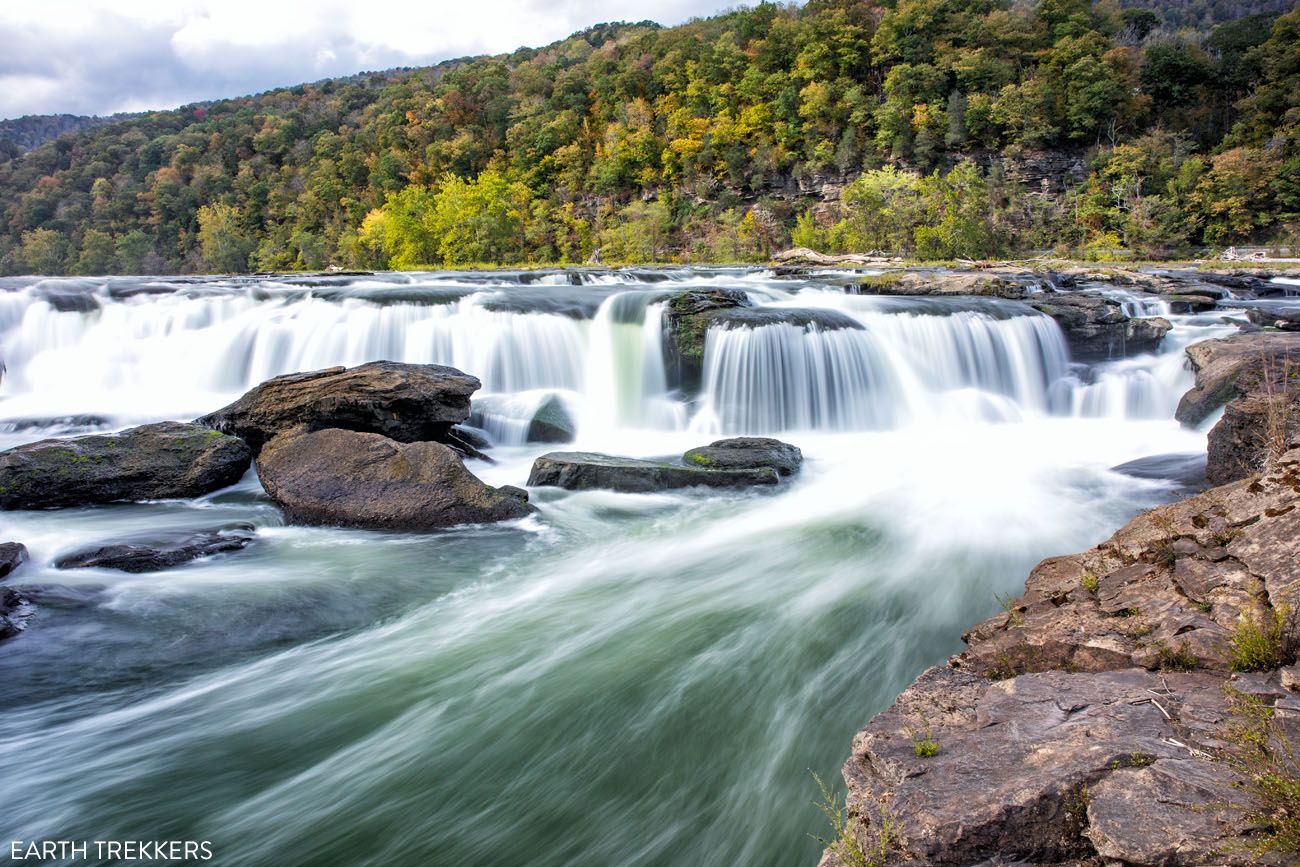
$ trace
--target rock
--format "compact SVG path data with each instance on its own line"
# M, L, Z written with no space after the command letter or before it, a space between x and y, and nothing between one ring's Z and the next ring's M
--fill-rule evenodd
M530 443L567 443L574 439L576 427L562 400L552 394L542 404L533 415L526 434L526 441Z
M853 740L853 755L844 767L850 814L860 819L853 827L866 851L875 851L883 812L892 817L893 853L899 862L934 865L1079 863L1099 855L1128 864L1239 864L1249 862L1247 850L1208 861L1219 846L1243 841L1247 829L1240 810L1229 808L1238 778L1225 765L1192 758L1188 749L1204 749L1214 742L1214 727L1228 713L1222 678L1202 673L1152 674L1138 669L1084 675L1051 670L996 683L952 669L936 668L926 672ZM917 757L914 745L919 731L939 745L934 756Z
M690 449L682 456L685 463L712 469L750 469L770 467L782 476L790 476L798 471L802 462L802 452L796 447L775 439L758 437L741 437L715 441L708 446Z
M1216 297L1206 294L1176 293L1170 293L1161 296L1170 306L1171 312L1175 314L1187 314L1203 312L1214 309L1218 303Z
M1300 334L1280 332L1255 332L1196 343L1185 350L1196 375L1195 386L1182 396L1175 417L1186 425L1197 425L1226 402L1223 416L1208 433L1207 477L1213 484L1222 484L1262 471L1270 460L1300 441Z
M1138 666L1154 669L1187 666L1224 673L1230 669L1229 640L1241 617L1259 614L1259 599L1294 599L1300 587L1300 449L1294 449L1278 462L1274 470L1259 480L1234 482L1142 514L1095 548L1079 554L1046 559L1032 571L1012 614L1000 614L966 632L969 647L952 664L996 677L1053 669L1096 671Z
M467 471L458 455L447 446L433 442L402 443L377 434L327 428L316 432L283 434L267 443L257 461L257 471L267 493L283 510L287 518L294 523L402 530L426 530L462 524L502 521L524 517L535 510L527 503L527 493L513 487L492 488Z
M1119 302L1097 294L1075 293L1053 293L1045 297L1037 296L1026 301L1030 306L1053 318L1064 332L1073 360L1092 363L1156 350L1171 326L1169 322L1161 318L1130 318L1123 311Z
M230 405L198 420L200 424L241 437L257 452L274 436L293 429L312 431L331 428L379 434L399 442L444 441L451 427L469 418L471 394L481 386L479 380L449 366L374 362L347 369L341 367L277 377L261 384Z
M29 554L24 544L13 542L0 543L0 579L7 577L27 561Z
M1172 454L1156 455L1140 458L1111 468L1113 471L1136 478L1174 481L1181 487L1199 491L1207 487L1206 470L1206 455L1202 453Z
M1257 303L1246 308L1247 316L1251 322L1262 327L1271 327L1286 331L1300 331L1300 305L1268 304Z
M252 454L242 440L196 424L165 422L133 428L112 435L93 434L65 439L48 439L0 452L0 509L37 509L93 505L113 502L197 497L236 483L248 469Z
M0 640L10 638L22 631L35 612L29 600L16 590L6 586L0 588Z
M783 264L820 267L831 266L854 266L887 264L902 261L897 257L893 257L880 253L831 255L823 254L808 248L799 247L778 252L773 255L773 261Z
M1249 333L1195 343L1186 348L1186 355L1195 373L1195 386L1181 398L1175 418L1185 425L1197 425L1230 400L1249 389L1237 390L1237 380L1244 371L1260 368L1266 361L1272 365L1300 364L1300 336L1282 333Z
M58 569L102 568L134 573L161 571L198 559L245 549L255 538L253 525L243 524L235 527L184 534L161 540L155 537L146 537L133 541L105 545L76 552L57 559L54 564Z
M1024 299L1028 294L1024 271L1009 272L993 270L976 271L946 272L936 271L904 272L893 271L878 275L864 277L857 287L860 294L869 294L903 296L976 296L1009 299Z
M719 487L738 487L778 484L778 472L770 466L742 469L709 469L664 461L642 460L582 452L552 452L537 458L533 465L528 482L528 486L553 486L573 490L607 489L624 492L641 493L696 486Z
M778 307L754 307L743 291L729 289L700 289L679 293L668 300L663 319L665 332L664 357L670 385L691 393L698 391L702 378L707 333L713 327L736 327L755 328L772 325L785 324L803 328L817 328L823 330L862 329L861 323L838 311L826 309L809 309Z

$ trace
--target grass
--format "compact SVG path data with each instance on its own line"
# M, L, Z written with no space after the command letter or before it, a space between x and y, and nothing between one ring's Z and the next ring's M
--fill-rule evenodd
M1294 663L1300 644L1300 631L1297 627L1296 608L1283 602L1263 615L1243 613L1230 637L1232 670L1239 672L1266 671Z
M845 867L885 867L891 849L895 841L895 820L881 804L879 825L870 849L864 847L854 832L853 827L857 818L814 771L812 775L820 791L821 800L815 804L831 824L834 836L830 840L814 835L814 839L838 858Z
M1157 660L1159 671L1190 671L1199 667L1199 660L1190 650L1188 644L1184 641L1179 643L1178 648L1173 648L1163 642L1157 644L1158 655Z
M1248 845L1256 859L1270 855L1290 856L1285 859L1288 864L1300 853L1300 767L1294 746L1277 721L1275 710L1258 699L1226 686L1232 718L1222 739L1229 745L1217 754L1217 758L1233 769L1242 779L1241 787L1246 796L1244 807L1247 825L1260 830Z
M1099 587L1099 579L1097 575L1088 569L1081 576L1079 580L1080 586L1088 592L1095 595L1098 591Z
M1006 612L1012 625L1019 626L1024 624L1024 618L1017 604L1018 599L1010 594L1002 594L998 593L995 597L999 603L1000 607Z

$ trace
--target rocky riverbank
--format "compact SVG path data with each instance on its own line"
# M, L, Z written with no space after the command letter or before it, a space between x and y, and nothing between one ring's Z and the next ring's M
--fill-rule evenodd
M927 671L857 735L843 773L849 796L822 867L903 862L942 865L1023 863L1164 865L1295 863L1300 821L1300 769L1293 749L1300 732L1300 627L1300 433L1294 423L1300 387L1286 361L1300 346L1294 335L1254 334L1194 345L1187 351L1199 375L1181 416L1195 422L1229 401L1210 437L1209 476L1226 484L1140 515L1106 541L1083 553L1047 559L1031 572L1023 595L965 634L966 651Z

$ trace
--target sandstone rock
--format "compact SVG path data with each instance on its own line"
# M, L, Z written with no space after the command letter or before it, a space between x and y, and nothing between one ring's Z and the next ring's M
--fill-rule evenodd
M1029 305L1055 319L1064 332L1073 361L1098 362L1156 350L1171 326L1168 321L1160 318L1132 319L1124 313L1118 301L1100 295L1080 293L1055 293L1045 296L1036 296L1026 301Z
M552 452L537 458L533 465L528 482L528 486L553 486L573 490L606 489L625 492L641 493L696 486L719 487L738 487L778 484L778 472L768 465L745 469L715 469L660 461L642 460L582 452Z
M56 560L54 565L59 569L102 568L134 573L161 571L198 559L245 549L255 538L254 527L245 524L236 527L182 534L162 539L153 536L95 547L63 556Z
M0 543L0 578L6 578L28 560L28 551L23 544L14 542Z
M864 277L858 287L858 293L903 296L977 296L1010 299L1022 299L1028 296L1024 272L1012 272L992 270L951 272L939 271L889 272L876 276Z
M135 427L119 433L44 440L0 452L0 509L36 509L92 505L112 502L197 497L238 482L249 466L251 455L248 446L239 439L199 425L168 422Z
M1271 327L1286 331L1300 331L1300 305L1268 304L1259 303L1246 308L1247 315L1251 322L1263 327Z
M234 403L199 419L198 423L241 437L257 452L274 436L293 429L312 431L331 428L379 434L400 442L445 441L452 426L469 418L471 394L481 386L479 380L449 366L374 362L347 369L340 367L276 377L255 387Z
M1214 743L1214 730L1228 711L1221 677L1199 673L1156 675L1136 669L1085 675L1054 671L994 683L950 668L930 669L857 736L843 774L849 785L848 808L860 820L854 830L872 852L884 812L892 818L896 858L921 865L969 865L982 863L1075 863L1099 855L1133 864L1247 863L1246 851L1210 862L1219 847L1247 832L1239 812L1228 807L1237 778L1226 766L1195 756ZM914 745L922 731L938 744L937 755L918 757Z
M470 473L452 449L436 442L402 443L377 434L334 429L281 435L267 443L257 461L257 471L267 493L284 511L287 518L296 523L406 530L425 530L462 524L502 521L524 517L533 511L525 492L516 488L491 488Z
M1195 386L1181 398L1175 417L1185 425L1197 425L1230 400L1249 389L1237 390L1237 381L1243 372L1260 370L1265 364L1283 365L1289 362L1300 365L1300 336L1281 333L1251 333L1198 342L1187 347L1186 355L1195 373Z
M751 469L770 467L783 477L797 473L802 463L802 453L797 447L772 438L756 437L739 437L715 441L708 446L690 449L682 456L685 463L711 469Z

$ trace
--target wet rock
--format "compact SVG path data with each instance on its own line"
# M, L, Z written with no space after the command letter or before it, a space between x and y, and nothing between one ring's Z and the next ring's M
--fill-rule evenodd
M1080 293L1054 293L1047 296L1030 298L1026 303L1053 318L1064 332L1073 361L1098 362L1156 350L1171 326L1169 322L1161 318L1131 318L1124 313L1118 301L1100 295Z
M1214 309L1217 305L1217 298L1208 294L1176 293L1172 293L1161 296L1170 306L1171 312L1175 314L1190 314L1203 312Z
M0 640L9 639L23 630L34 613L31 603L25 596L12 588L5 586L0 586Z
M546 399L533 415L526 434L526 441L530 443L567 443L574 439L576 428L573 420L561 399L553 395Z
M684 463L712 469L751 469L770 467L782 476L789 476L799 471L802 461L802 453L797 447L772 438L752 437L740 437L715 441L707 446L690 449L683 456Z
M1254 304L1246 309L1249 320L1259 326L1276 328L1285 331L1300 331L1300 305L1268 304Z
M665 461L643 460L583 452L552 452L537 458L533 465L528 482L528 486L551 486L574 490L606 489L624 492L643 493L696 486L717 487L741 487L778 484L778 471L770 466L741 469L716 469Z
M527 493L517 488L488 486L468 471L457 454L447 446L433 442L402 443L377 434L327 428L316 432L284 434L267 443L257 460L257 471L267 493L282 509L289 520L296 523L402 530L426 530L462 524L502 521L524 517L534 511L527 501Z
M445 443L464 458L481 460L491 464L496 462L484 451L492 446L491 440L483 433L473 428L462 425L455 425L448 430Z
M1253 370L1257 371L1267 363L1273 365L1300 364L1300 336L1282 333L1251 333L1198 342L1187 347L1186 354L1195 374L1195 386L1181 398L1175 417L1185 425L1197 425L1235 397L1250 390L1249 386L1239 391L1236 383L1242 373Z
M7 577L28 560L28 551L23 543L8 542L0 544L0 579Z
M374 433L400 442L445 441L451 427L469 418L471 394L481 386L479 380L449 366L374 362L347 369L341 367L277 377L259 385L231 405L199 419L198 423L243 438L257 453L267 441L279 434L294 429L313 431L329 428Z
M0 452L0 509L37 509L93 505L113 502L197 497L238 482L248 468L252 454L242 440L196 424L165 422L133 428L114 434L95 434L63 439L48 439Z
M1207 459L1205 453L1179 454L1156 455L1140 458L1111 468L1113 471L1137 478L1174 481L1182 487L1195 490L1202 490L1207 487L1206 470Z
M236 527L182 534L165 539L153 537L94 547L60 557L54 564L58 569L99 568L110 569L132 573L142 573L166 570L194 560L245 549L255 538L254 527L245 524Z

